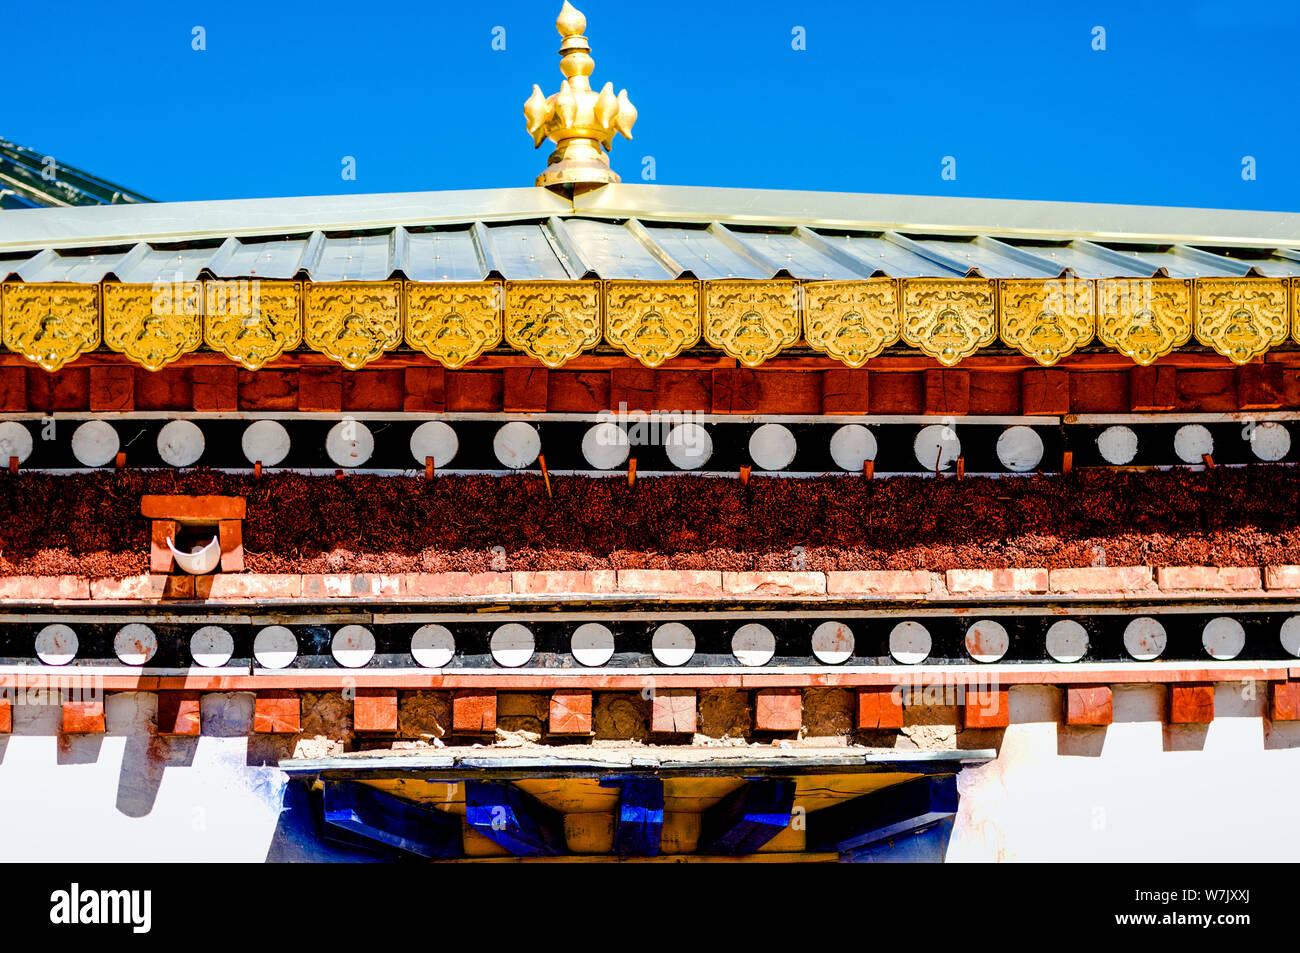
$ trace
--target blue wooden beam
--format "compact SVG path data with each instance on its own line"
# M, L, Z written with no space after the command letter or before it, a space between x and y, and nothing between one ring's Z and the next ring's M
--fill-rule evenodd
M348 844L378 848L401 855L429 859L459 858L464 856L461 826L457 817L352 781L325 781L323 803L324 834L327 838Z
M808 850L834 850L844 852L920 829L955 815L958 807L958 795L955 775L940 775L912 779L809 813L808 818Z
M625 779L601 784L617 784L621 789L619 807L615 819L614 853L620 856L657 856L660 852L660 844L664 819L664 805L663 782L657 778Z
M468 823L477 831L519 856L557 856L567 852L562 815L508 782L488 781L466 781L464 785Z
M764 778L750 781L704 812L702 820L702 830L697 852L705 854L739 855L752 853L772 839L790 824L796 782L790 779Z

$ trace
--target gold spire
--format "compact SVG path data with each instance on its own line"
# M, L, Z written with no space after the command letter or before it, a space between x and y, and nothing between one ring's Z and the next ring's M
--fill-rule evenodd
M547 170L535 180L536 186L552 188L573 187L579 189L621 181L610 167L607 153L617 132L629 140L637 114L624 89L614 96L612 83L606 83L598 94L592 90L589 79L594 67L587 39L583 34L587 23L584 15L566 1L555 25L562 38L560 68L565 77L558 92L545 98L537 84L524 106L527 128L537 147L548 138L558 145L549 158Z

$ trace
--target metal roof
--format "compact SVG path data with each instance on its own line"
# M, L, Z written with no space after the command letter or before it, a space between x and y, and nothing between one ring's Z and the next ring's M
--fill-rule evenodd
M536 188L8 211L0 215L0 276L29 282L188 281L202 277L374 281L401 277L421 281L628 279L750 279L857 280L874 277L1052 278L1069 272L1081 278L1129 277L1300 276L1300 214L914 197L613 185L569 198Z
M17 209L150 202L150 199L75 168L54 162L52 158L0 138L0 209Z

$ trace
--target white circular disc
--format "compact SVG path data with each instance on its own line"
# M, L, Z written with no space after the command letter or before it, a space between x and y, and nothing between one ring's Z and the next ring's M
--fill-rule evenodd
M948 469L961 454L961 445L954 428L947 425L934 424L921 428L914 441L914 454L919 464L927 471L934 471L938 460L937 469L941 471Z
M733 656L745 666L762 666L769 662L775 653L776 643L774 635L769 628L761 624L751 623L742 626L734 632L731 642Z
M35 652L41 661L49 665L64 665L75 659L79 645L78 639L73 629L65 624L50 624L39 630L35 640Z
M1005 429L999 437L996 446L996 453L1003 466L1012 471L1023 472L1035 469L1041 462L1044 452L1044 445L1041 437L1029 426L1013 426Z
M1089 648L1089 639L1087 631L1080 623L1072 620L1061 620L1050 626L1046 634L1046 647L1049 654L1057 661L1067 663L1077 662L1086 656Z
M284 669L293 662L298 652L298 646L296 638L290 629L284 626L274 625L261 629L255 637L253 649L257 662L267 668Z
M979 620L969 627L965 635L965 646L968 653L974 661L986 663L999 661L1006 653L1010 643L1009 635L1004 626L994 620Z
M434 420L423 423L415 429L410 438L410 450L417 464L423 468L428 457L432 457L434 468L442 468L448 465L457 453L459 444L455 430L445 422Z
M350 624L340 628L333 637L331 645L331 654L340 665L349 668L357 668L365 666L374 656L376 645L374 637L370 630L360 625Z
M374 438L369 428L361 422L351 419L345 419L334 425L327 434L326 441L327 454L334 463L341 467L350 468L360 466L367 462L373 453L374 447Z
M0 425L0 465L7 466L11 457L17 457L20 464L26 461L33 449L33 441L30 431L23 425L15 421L2 421Z
M114 638L114 649L117 656L124 664L142 666L149 661L157 651L157 637L149 626L139 623L130 623L119 629Z
M784 425L768 423L758 427L751 435L748 446L750 457L759 468L766 471L779 471L788 466L794 458L797 450L797 442L792 432Z
M495 661L505 667L520 667L531 659L535 646L533 634L526 626L518 623L507 623L497 628L493 633L490 640L490 650Z
M241 439L241 449L247 461L254 464L259 462L266 467L274 467L286 457L290 449L291 441L288 431L282 424L274 420L259 420L250 424L245 430Z
M711 456L713 447L711 437L703 426L692 423L685 423L672 428L665 440L665 450L670 462L679 469L692 470L703 466Z
M652 652L657 661L666 666L681 666L693 657L695 650L695 638L690 629L681 623L666 623L656 629L652 637Z
M230 632L219 626L203 626L192 634L190 645L191 656L197 666L209 668L225 665L233 655L234 641Z
M158 433L157 442L158 453L165 463L177 467L185 467L194 464L203 454L205 441L202 431L196 424L188 420L173 420L164 425Z
M1245 645L1245 632L1239 621L1230 617L1216 617L1206 624L1203 630L1202 641L1205 651L1212 657L1219 660L1229 660L1239 655Z
M428 668L440 668L449 663L455 654L455 642L453 634L447 627L436 624L426 624L417 629L412 635L411 644L411 655L420 666Z
M87 467L101 467L114 459L120 447L119 436L111 424L100 420L90 420L78 426L71 439L71 449L78 462Z
M1289 431L1283 424L1271 421L1258 424L1249 430L1249 440L1252 451L1258 459L1265 461L1277 461L1283 459L1291 450L1291 437Z
M1163 652L1167 644L1167 635L1162 624L1152 617L1141 617L1131 621L1126 627L1123 637L1125 648L1132 657L1140 661L1149 661L1158 658Z
M1280 640L1284 650L1293 656L1300 657L1300 615L1293 615L1285 620L1280 629Z
M523 421L511 421L501 426L494 437L493 446L495 456L501 464L511 469L524 469L537 460L541 448L540 435L535 427Z
M1186 464L1203 464L1203 455L1213 454L1213 437L1207 428L1199 424L1192 424L1179 427L1174 436L1174 447L1176 455Z
M595 667L603 665L609 661L615 651L615 641L613 633L607 626L597 623L585 623L575 630L571 639L571 651L575 659L584 666Z
M860 472L866 460L874 460L877 453L877 442L871 431L861 424L848 424L837 429L830 441L830 453L835 464L843 470L851 472Z
M627 460L630 452L629 440L626 432L616 424L607 421L594 425L586 431L582 440L581 449L584 459L596 469L607 470L620 466Z
M1108 463L1114 466L1128 465L1135 457L1138 449L1138 436L1132 428L1122 425L1109 426L1099 434L1096 441L1101 456Z
M812 652L818 660L825 664L839 664L847 660L852 656L855 645L854 635L849 626L841 622L829 621L820 625L814 630L811 641Z
M897 624L892 630L889 637L889 650L892 657L897 661L904 664L916 664L925 660L931 651L932 641L930 634L924 626L914 621L908 621Z

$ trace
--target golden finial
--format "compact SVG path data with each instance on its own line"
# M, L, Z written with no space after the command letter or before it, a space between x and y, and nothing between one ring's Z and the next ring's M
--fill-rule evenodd
M537 84L524 106L527 128L537 148L547 138L558 144L548 161L547 170L535 180L537 186L550 188L595 186L621 181L610 167L607 153L617 132L630 140L637 113L623 89L615 97L611 83L606 83L598 95L592 90L589 79L594 66L585 32L586 17L566 0L555 24L562 38L560 68L565 77L558 92L545 98Z

